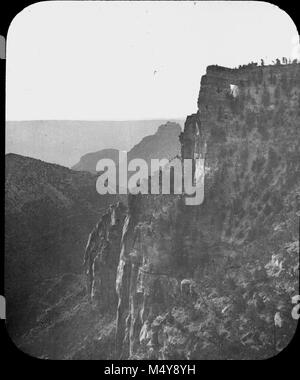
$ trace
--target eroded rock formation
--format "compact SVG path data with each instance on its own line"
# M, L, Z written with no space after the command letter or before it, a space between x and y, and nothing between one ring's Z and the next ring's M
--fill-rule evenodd
M181 195L143 195L129 196L127 212L120 204L111 207L92 232L87 247L85 260L91 297L97 301L97 293L104 306L116 305L116 321L115 358L182 359L204 359L265 358L275 354L288 344L294 334L295 322L290 315L291 297L298 292L297 234L300 187L299 180L300 64L270 66L254 66L232 69L210 66L201 81L197 113L187 118L184 131L180 136L182 158L205 158L205 201L200 206L187 206ZM282 314L283 324L274 343L274 315L277 311Z

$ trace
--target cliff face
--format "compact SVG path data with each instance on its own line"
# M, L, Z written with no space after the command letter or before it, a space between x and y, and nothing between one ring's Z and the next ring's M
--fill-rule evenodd
M110 310L115 311L117 302L117 295L115 290L116 274L119 261L119 255L122 232L123 225L126 212L126 207L121 202L110 206L106 213L102 217L90 234L85 253L84 264L88 278L88 292L92 299L96 301L98 306L102 306L107 310L108 305Z
M180 136L182 158L205 158L205 201L199 206L186 206L182 195L145 195L129 196L127 212L120 204L111 208L89 237L85 260L91 297L97 303L97 293L102 294L102 303L107 306L111 300L116 313L115 358L164 359L229 359L266 358L274 355L286 346L294 334L296 323L291 317L292 297L298 293L298 225L300 186L299 182L300 68L300 64L269 66L250 66L234 69L211 66L202 78L197 113L187 118L184 131ZM274 326L274 316L282 322ZM115 222L116 211L120 215Z

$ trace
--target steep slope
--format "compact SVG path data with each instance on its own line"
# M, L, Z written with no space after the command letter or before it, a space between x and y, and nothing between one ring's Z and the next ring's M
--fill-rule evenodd
M120 201L108 208L90 234L85 256L82 260L84 262L85 272L88 276L88 282L85 274L65 274L47 279L39 282L39 286L34 288L28 301L35 313L30 327L25 333L14 338L15 344L22 350L35 357L54 359L114 359L115 336L117 295L115 290L116 272L119 261L120 240L125 216L127 210ZM116 255L109 255L112 251Z
M180 124L173 122L167 122L166 124L160 125L155 134L151 135L145 137L128 152L128 161L137 158L144 159L148 164L152 158L162 159L160 158L167 158L169 159L174 157L180 153L180 145L178 137L181 132ZM72 167L73 170L81 170L88 171L92 173L96 173L96 165L99 160L105 158L112 159L118 168L119 160L118 151L113 149L107 149L96 152L87 154L81 158L79 163ZM123 136L125 136L130 131L126 131Z
M28 314L30 305L29 298L34 286L39 286L40 282L48 278L66 273L80 273L82 264L82 252L86 243L86 236L101 214L101 210L114 200L108 196L100 196L96 191L96 176L83 172L76 172L64 167L9 153L6 157L5 197L5 282L8 316L8 326L13 335L18 329L25 330L27 322L33 318L32 313Z
M138 195L129 197L129 209L122 229L120 257L116 272L116 287L117 297L115 358L179 359L261 359L275 355L289 343L295 331L296 321L291 317L292 297L298 294L298 227L300 183L299 176L300 64L264 66L248 65L235 70L214 66L208 67L206 75L202 77L197 113L187 118L184 131L180 137L182 158L205 157L205 200L200 206L185 206L183 196ZM105 258L98 273L88 271L88 280L96 284L97 277L101 278L105 269ZM118 251L113 247L106 252L106 258L120 256ZM87 255L93 256L98 251L88 244ZM114 287L114 279L111 275L110 287Z
M128 153L128 159L131 160L135 158L140 158L145 160L149 164L151 159L155 158L159 159L164 158L172 159L173 158L180 153L180 144L178 138L181 132L181 126L177 123L172 122L168 122L165 124L160 126L157 131L154 135L144 137L141 142L134 146Z
M288 345L295 331L296 323L292 316L293 298L299 291L299 252L300 144L300 64L268 66L258 66L251 64L235 70L211 65L201 80L197 114L187 117L184 130L180 135L181 158L205 158L205 190L204 202L197 206L185 205L185 195L129 195L127 207L119 202L109 206L91 231L86 247L84 261L84 274L75 277L63 276L42 285L39 297L44 305L32 329L19 340L19 347L37 357L77 359L264 359L275 355ZM47 305L51 296L55 300Z
M96 171L96 166L99 160L104 159L110 159L114 161L117 167L119 160L119 151L115 149L105 149L100 151L89 153L81 157L80 161L75 165L72 168L72 170L79 171L86 171L94 174L98 171Z

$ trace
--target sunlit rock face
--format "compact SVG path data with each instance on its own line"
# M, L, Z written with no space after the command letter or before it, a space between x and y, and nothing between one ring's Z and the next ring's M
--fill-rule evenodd
M210 65L201 81L197 113L187 117L184 130L180 137L182 158L205 158L205 191L203 204L188 207L181 195L144 195L128 196L128 211L122 213L116 228L112 233L112 216L115 210L111 208L107 215L108 224L100 222L88 244L86 255L88 270L90 284L89 289L92 297L107 291L110 297L116 297L116 329L114 354L116 358L131 359L261 359L272 356L286 346L293 336L296 322L291 318L291 299L298 291L297 233L300 187L299 182L300 64L261 66L249 65L235 70ZM274 313L279 313L283 321L274 341ZM106 260L101 261L105 256L107 240L113 242ZM106 275L108 285L102 285ZM102 263L95 270L97 261ZM107 233L114 237L107 239Z

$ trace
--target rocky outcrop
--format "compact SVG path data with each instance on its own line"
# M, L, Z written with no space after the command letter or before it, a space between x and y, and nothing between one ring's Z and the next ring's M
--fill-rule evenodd
M182 158L194 158L201 157L205 159L205 200L200 206L186 206L181 195L138 195L129 197L128 210L114 240L120 248L115 247L113 264L108 263L106 268L112 273L109 283L111 288L115 269L117 301L115 358L164 359L231 359L264 358L274 355L287 345L294 333L295 325L290 313L291 298L298 290L297 253L297 218L295 211L299 205L299 138L300 64L269 66L249 66L233 69L211 66L202 78L197 113L187 118L184 131L180 136ZM284 322L274 339L274 313L280 313ZM106 235L107 226L101 232L97 226L97 236ZM92 276L102 278L106 269ZM112 208L107 219L115 213Z
M103 214L100 220L90 234L86 248L84 262L87 278L87 287L91 300L96 302L98 306L102 307L106 310L116 311L117 300L117 296L115 288L117 267L119 262L121 237L124 220L126 213L126 208L120 201L118 203L109 207L106 213Z

